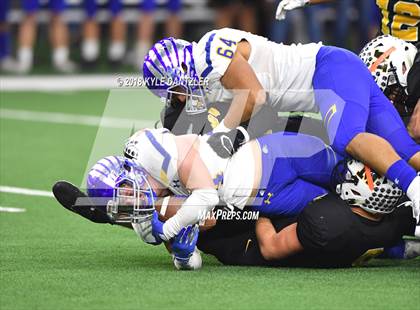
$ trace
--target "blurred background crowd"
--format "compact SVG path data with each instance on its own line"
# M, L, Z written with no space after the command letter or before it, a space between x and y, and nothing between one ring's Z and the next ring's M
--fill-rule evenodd
M18 74L37 73L116 72L138 72L147 51L155 41L167 36L172 36L196 41L209 30L222 27L233 27L265 36L276 42L293 43L318 41L350 49L358 53L362 46L377 34L379 28L380 16L374 0L342 0L329 4L307 7L288 13L286 19L282 21L275 20L275 11L279 0L33 0L0 0L0 69L2 73Z

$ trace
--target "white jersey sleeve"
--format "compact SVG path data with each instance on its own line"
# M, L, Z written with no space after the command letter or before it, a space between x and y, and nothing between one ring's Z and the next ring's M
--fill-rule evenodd
M240 41L247 41L251 48L248 62L264 90L269 93L267 103L273 106L278 111L319 111L315 105L312 82L316 64L316 56L322 45L321 43L299 44L286 45L269 41L267 38L236 29L225 28L211 31L202 37L199 42L193 44L193 55L196 71L201 80L207 83L206 95L209 102L230 102L233 97L233 93L221 85L221 79L226 72L234 55Z
M134 155L133 159L153 177L163 185L171 190L174 194L183 195L188 193L179 180L177 169L178 153L174 137L167 129L145 129L133 135L126 144L126 149L129 145L133 150L132 155Z
M252 34L246 32L228 28L223 28L216 30L210 31L201 38L198 43L194 43L193 48L193 56L198 76L200 76L202 80L207 80L209 92L209 98L212 102L221 101L229 101L234 97L227 90L222 87L220 80L225 73L236 51L238 43L242 40L248 38L246 37Z
M237 48L237 43L244 39L245 32L229 28L222 28L224 29L214 30L209 32L205 35L202 38L193 48L193 54L197 72L202 78L207 78L211 80L217 79L224 75L230 63Z

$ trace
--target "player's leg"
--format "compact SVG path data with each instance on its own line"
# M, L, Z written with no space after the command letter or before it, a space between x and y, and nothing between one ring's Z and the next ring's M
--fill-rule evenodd
M17 72L17 66L16 62L12 59L11 54L11 40L10 29L9 24L7 20L7 16L9 12L10 6L10 0L4 0L0 2L0 71Z
M62 14L66 7L66 3L62 0L50 0L51 19L50 34L50 39L53 51L52 52L52 62L55 69L61 72L66 73L73 73L76 69L76 65L70 61L69 56L69 31L67 26L63 19Z
M317 63L313 80L316 102L319 107L334 150L343 155L347 152L351 156L360 160L382 175L386 175L392 180L399 180L399 186L406 192L416 176L416 171L407 164L394 149L389 141L378 135L366 132L371 102L373 79L361 60L351 52L342 49L331 47L322 47L317 56ZM400 123L382 124L383 127L404 127Z
M379 88L376 83L372 81L371 86L371 97L369 109L369 116L366 128L369 132L379 135L388 141L397 152L401 158L408 162L418 171L420 171L420 146L411 138L394 106L389 104L389 101Z
M126 24L121 15L122 7L121 0L109 0L109 9L112 15L111 28L110 27L111 33L111 40L110 44L108 48L108 57L111 62L116 63L121 62L125 54L126 48L125 49L126 39Z
M83 24L83 39L81 47L81 52L83 60L88 63L96 61L99 56L100 47L99 38L99 26L95 18L97 11L97 5L95 0L85 0L84 4L86 15L86 19Z
M183 29L181 20L179 15L181 8L182 5L180 0L169 0L167 4L167 8L169 12L169 16L167 18L165 28L166 26L166 35L169 37L173 37L178 38L182 37L182 35Z
M19 27L18 38L18 49L17 53L18 69L21 73L26 73L32 69L33 61L33 49L35 42L37 31L36 14L39 9L39 4L38 0L22 0L22 7L24 11L25 15Z
M142 13L140 14L137 26L137 41L135 51L135 58L134 62L137 68L142 68L143 62L145 56L149 50L152 44L153 38L155 31L155 14L154 14L156 6L155 0L145 0L140 7Z

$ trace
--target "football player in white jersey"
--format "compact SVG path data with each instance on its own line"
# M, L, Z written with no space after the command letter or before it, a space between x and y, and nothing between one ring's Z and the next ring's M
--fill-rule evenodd
M420 176L415 175L420 169L420 147L408 134L396 111L373 80L365 65L356 55L343 49L319 44L295 45L288 46L271 42L265 38L234 29L226 28L208 32L197 44L171 38L162 40L152 47L145 59L143 70L145 78L151 78L148 82L149 89L159 96L167 98L168 105L178 102L185 102L186 110L193 114L205 110L205 101L215 102L232 101L229 112L208 141L212 148L221 156L228 157L250 138L248 131L235 127L242 121L246 121L264 104L272 106L275 111L313 111L320 112L333 149L342 156L348 154L358 159L393 181L406 192L414 205L413 215L418 221L420 214Z
M280 133L264 136L243 146L231 159L223 159L217 156L205 142L205 138L192 135L176 137L165 130L146 130L136 133L126 144L125 153L130 159L113 156L106 157L93 166L88 175L88 203L75 205L71 198L61 193L69 190L59 182L52 191L63 206L95 222L110 223L125 223L131 226L144 241L155 244L170 240L177 268L197 269L201 264L200 256L195 247L197 233L191 226L182 228L198 221L201 215L213 209L216 200L202 199L213 189L217 189L217 198L222 203L242 209L247 206L267 216L282 215L285 220L274 222L277 227L285 228L277 237L271 238L269 222L265 221L258 238L263 244L245 247L246 256L229 254L219 244L230 244L237 254L241 254L243 237L256 238L253 226L247 227L247 233L231 236L229 223L223 230L224 239L216 238L217 232L204 238L199 246L228 264L272 265L305 264L316 266L346 266L368 249L375 246L393 245L407 230L411 235L415 222L407 216L411 211L406 207L400 222L400 215L384 218L383 225L378 226L376 221L394 210L401 193L395 185L373 173L361 163L353 162L348 164L345 180L340 186L341 197L352 205L352 209L337 197L315 199L328 194L327 188L340 157L316 138L303 135L286 135ZM163 224L158 218L156 213L150 218L159 197L170 195L182 196L185 201L175 214ZM345 251L325 252L325 242L331 246L337 243L336 232L342 236L338 244L348 241L353 245ZM203 180L212 180L211 183L191 183L189 175L195 178L194 166L201 164L206 168L199 171ZM290 262L282 260L288 256L303 250L309 250L303 254L304 260L292 258ZM314 238L313 230L324 230L326 224L331 235ZM373 221L374 225L360 225L359 215ZM359 233L375 236L365 242L359 242ZM320 213L328 219L321 223L318 219ZM102 207L95 209L95 205L106 206L106 211L101 211ZM284 247L281 240L293 241ZM164 205L163 201L159 212L165 214ZM314 260L312 249L320 255ZM166 237L165 232L174 232ZM263 259L274 260L270 263ZM270 245L267 253L267 241ZM93 207L89 206L94 199ZM70 191L78 191L73 187Z

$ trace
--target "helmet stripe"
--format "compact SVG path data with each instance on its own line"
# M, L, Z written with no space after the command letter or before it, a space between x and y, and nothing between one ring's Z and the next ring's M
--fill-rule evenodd
M167 71L167 67L162 58L156 47L153 47L152 49L156 56L156 59L160 62L164 69L164 71Z
M115 156L111 156L109 157L105 157L104 160L106 160L113 166L111 167L115 169L113 170L119 170L121 165L121 163L119 159L117 159L119 158ZM113 160L110 159L115 159Z
M163 77L164 74L163 73L154 62L150 60L146 60L145 64L146 64L147 69L153 74L153 76L159 79Z
M178 67L181 66L180 60L179 57L178 50L175 40L171 40L171 43L175 52L176 57L177 61L177 65Z
M163 164L162 165L162 169L165 174L167 174L168 169L171 157L170 155L162 146L156 139L153 135L149 130L146 130L145 132L146 136L154 147L164 158Z
M109 172L107 173L111 173L112 172L110 168L105 164L101 162L96 163L98 164L96 165L101 166L104 168Z
M374 72L377 68L392 52L396 50L397 49L393 46L387 50L379 57L378 58L369 68L370 73L371 72Z
M171 51L172 45L168 44L167 40L164 40L164 43L166 44L163 44L165 53L166 53L166 55L170 62L172 67L176 67L173 62L172 59L171 55Z
M96 172L104 176L104 177L108 177L108 175L104 172L95 168L92 168L90 173L89 174L93 172Z
M367 166L365 164L365 172L367 180L367 184L368 184L370 190L372 191L374 188L373 180L372 175L371 169Z

